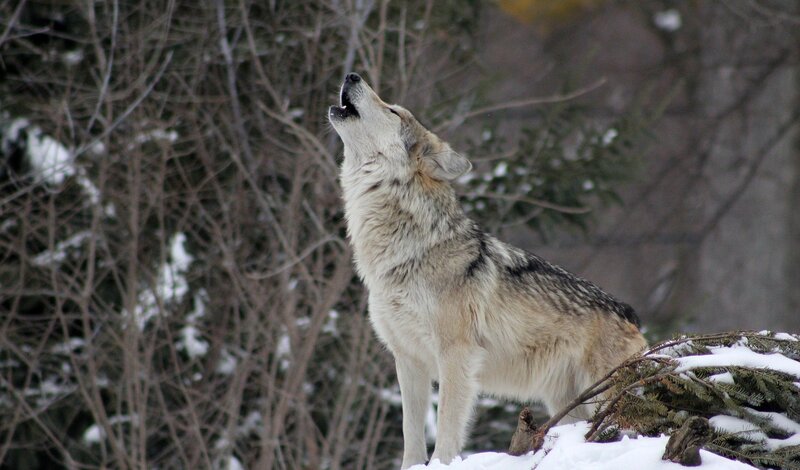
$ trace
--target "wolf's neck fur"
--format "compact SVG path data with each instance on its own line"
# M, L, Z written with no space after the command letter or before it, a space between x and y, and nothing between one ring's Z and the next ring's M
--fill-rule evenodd
M341 183L343 188L348 231L354 250L356 267L363 280L371 287L393 269L403 264L423 259L427 251L444 241L450 239L456 231L471 222L464 215L452 188L448 183L435 180L404 165L392 165L391 160L380 154L370 159L346 158L341 171Z

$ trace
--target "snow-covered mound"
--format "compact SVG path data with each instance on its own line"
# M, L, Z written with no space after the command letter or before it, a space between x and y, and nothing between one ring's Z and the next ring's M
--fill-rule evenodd
M519 456L491 452L474 454L462 460L458 458L448 466L435 461L426 466L421 465L410 467L414 470L532 470L623 470L627 469L646 470L677 470L687 468L675 463L661 460L668 438L667 436L653 437L623 438L618 442L600 443L585 442L584 435L590 427L587 422L582 422L572 425L565 425L552 428L548 434L543 448L534 454ZM701 450L702 465L693 468L704 470L742 470L756 468L749 465Z

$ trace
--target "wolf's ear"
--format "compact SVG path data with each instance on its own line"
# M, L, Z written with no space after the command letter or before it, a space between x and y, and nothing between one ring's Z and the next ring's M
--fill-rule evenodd
M423 162L430 175L434 178L442 180L453 180L457 178L471 170L472 166L468 159L452 150L449 145L446 144L438 149L423 155Z

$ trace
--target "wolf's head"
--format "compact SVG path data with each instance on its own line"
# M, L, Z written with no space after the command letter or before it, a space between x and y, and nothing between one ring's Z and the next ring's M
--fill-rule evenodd
M409 111L402 107L385 103L358 74L351 73L346 76L340 92L340 106L330 106L329 119L345 145L345 160L351 159L356 164L369 160L398 172L409 174L420 174L436 180L447 181L457 178L471 169L471 164L466 158L453 151L449 145L419 123Z

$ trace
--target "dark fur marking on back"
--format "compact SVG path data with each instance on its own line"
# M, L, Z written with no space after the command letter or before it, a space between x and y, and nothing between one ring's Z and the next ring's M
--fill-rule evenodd
M520 263L513 266L507 266L506 270L509 276L513 278L519 278L527 274L539 272L543 271L544 267L544 260L532 255L525 259L523 263Z
M488 251L485 233L478 231L477 236L479 244L478 245L478 252L476 256L466 268L465 275L468 278L473 276L487 265L487 259Z
M559 310L566 313L575 313L580 311L577 307L594 309L612 313L629 322L639 327L640 320L631 306L617 300L590 282L572 274L562 268L553 265L533 254L526 253L525 257L515 264L506 267L505 271L511 280L524 284L524 280L529 276L535 277L534 286L540 284L543 288L537 288L537 295L544 295Z

